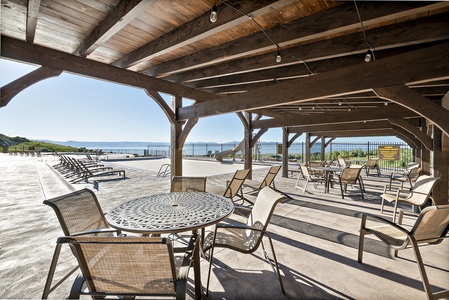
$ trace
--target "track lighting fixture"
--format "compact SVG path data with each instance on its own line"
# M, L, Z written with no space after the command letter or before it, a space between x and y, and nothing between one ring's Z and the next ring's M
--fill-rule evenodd
M217 8L216 4L214 4L211 11L210 17L210 21L213 23L215 23L217 20Z
M302 110L302 108L300 104L299 106L299 110Z
M342 105L342 101L340 99L338 105L341 106Z
M385 99L384 104L386 106L388 106L388 103Z
M351 107L349 105L348 109L349 113L351 111Z
M283 60L282 59L280 52L280 48L281 47L277 46L278 47L276 59L276 62L279 63Z

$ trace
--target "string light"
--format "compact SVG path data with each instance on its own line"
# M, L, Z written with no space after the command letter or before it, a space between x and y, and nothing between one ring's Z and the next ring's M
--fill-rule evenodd
M249 15L228 3L221 0L220 2L225 5L231 8L252 20L253 22L263 33L277 48L276 62L279 63L281 62L282 58L280 54L281 47L276 43L273 40L253 17L253 16ZM282 48L283 53L284 53L289 56L303 64L305 66L309 73L309 75L314 75L314 74L310 69L306 63L306 62L299 58L298 58L287 51L283 49Z
M368 47L368 51L365 53L365 57L364 59L367 63L371 61L371 60L375 60L374 51L374 50L371 46L366 37L366 35L363 23L361 19L361 18L356 1L354 0L354 2L358 17L362 28L363 36L364 40Z
M280 47L278 46L277 45L278 49L276 58L276 62L279 63L283 60L282 59L280 52Z
M214 4L211 11L210 17L210 21L213 23L215 23L217 20L218 16L217 12L217 8L216 4Z

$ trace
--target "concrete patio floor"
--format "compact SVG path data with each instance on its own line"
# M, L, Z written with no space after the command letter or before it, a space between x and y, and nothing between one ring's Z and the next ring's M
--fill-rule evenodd
M357 263L357 252L361 212L380 214L380 196L389 174L384 171L381 176L363 174L366 191L364 201L357 195L341 197L339 187L331 188L330 193L325 195L323 185L314 190L312 183L305 194L295 188L296 175L284 178L279 174L275 181L276 188L290 197L277 206L268 229L272 236L286 292L283 296L273 269L265 260L261 248L253 254L242 254L226 249L216 249L208 299L296 299L300 298L333 299L426 299L412 249L401 251L398 258L393 258L386 246L376 239L368 237L365 242L364 264ZM68 183L51 167L59 161L53 156L25 157L0 154L0 204L2 217L0 221L1 234L0 239L0 299L28 299L40 297L53 253L56 238L62 234L54 212L48 207L42 204L44 200L87 187L94 190L105 213L121 203L141 196L169 191L169 177L156 177L157 171L127 165L123 162L105 162L126 171L126 179L111 176L98 179L98 190L94 188L93 179L73 185ZM440 245L420 248L433 291L449 289L449 242L446 238ZM77 263L68 249L63 249L61 262L57 268L55 279ZM207 176L207 188L212 188L225 185L234 173ZM67 297L71 282L65 282L50 295L51 300ZM253 169L253 179L262 180L269 166ZM202 281L205 287L209 262L203 259L201 263ZM188 297L193 297L193 269L190 275ZM388 206L384 215L389 220L392 216L392 207ZM414 218L407 214L403 222L412 225ZM233 219L242 219L238 215L232 214ZM243 164L235 164L239 169L243 169Z

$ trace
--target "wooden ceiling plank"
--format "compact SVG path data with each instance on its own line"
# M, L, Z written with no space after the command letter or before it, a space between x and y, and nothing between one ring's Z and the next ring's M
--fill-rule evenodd
M321 38L326 36L360 28L360 23L352 2L344 4L301 19L290 24L285 24L266 31L267 35L274 38L276 43L283 47L313 39ZM210 65L214 65L220 62L231 60L244 56L251 56L270 51L274 54L277 49L271 40L266 38L264 32L260 32L253 35L201 51L197 53L161 64L142 71L145 74L159 77L169 75L174 72L179 72ZM364 25L392 20L399 17L415 14L420 11L427 11L430 9L449 5L449 3L443 4L435 4L427 5L421 2L384 2L376 3L372 1L359 3L359 10L363 18Z
M367 48L362 35L357 33L307 44L287 49L288 53L294 56L284 55L281 63L275 63L273 53L264 54L245 58L213 66L175 74L163 78L173 82L188 82L188 86L197 87L214 86L218 80L222 85L226 82L245 82L258 79L277 78L279 73L285 77L299 75L308 75L308 70L294 57L299 57L307 63L312 72L317 73L322 72L322 66L315 61L320 60L327 60L331 58L353 56L362 61ZM449 12L430 18L415 20L371 30L367 33L373 42L373 46L377 57L381 58L384 54L379 54L379 50L389 49L448 39L449 35L449 27L447 23Z
M55 50L17 40L6 36L1 36L1 56L12 59L53 68L108 81L165 93L196 100L204 100L216 98L216 96L211 94L180 85L168 82L160 79L149 77L144 75L80 57Z
M28 0L27 7L27 12L26 33L26 41L33 44L36 31L37 24L39 13L40 4L41 0Z
M414 83L445 79L449 78L449 43L443 44L405 53L398 57L394 56L379 60L347 67L304 78L293 79L287 82L282 82L277 85L259 89L243 94L235 94L182 108L179 111L178 117L180 120L246 110L276 106L281 104L298 103L320 98L369 91L374 87L408 83Z
M117 33L151 5L152 1L132 0L121 0L120 2L111 12L90 34L80 45L74 54L81 56L87 56Z
M212 26L209 17L209 12L177 28L157 39L148 43L136 50L117 60L112 64L118 67L126 68L134 65L145 59L150 59L158 55L164 54L202 39L242 23L248 21L248 17L235 14L235 10L225 5L221 5L219 10L220 17ZM257 16L268 12L271 8L274 2L281 6L290 4L292 1L283 0L281 1L268 0L260 1L253 0L249 1L241 1L239 10L248 11L252 9L251 14Z
M404 85L398 85L375 88L373 90L380 98L389 100L401 105L411 110L429 120L441 129L445 134L449 135L449 110L444 109L439 105L426 98Z

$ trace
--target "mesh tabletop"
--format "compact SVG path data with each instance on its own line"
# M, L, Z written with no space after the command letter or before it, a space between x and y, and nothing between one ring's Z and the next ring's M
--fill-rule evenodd
M227 198L205 192L173 192L153 195L132 200L122 204L110 211L106 216L106 218L111 227L131 232L142 233L173 233L198 229L218 222L230 215L234 208L232 201Z

